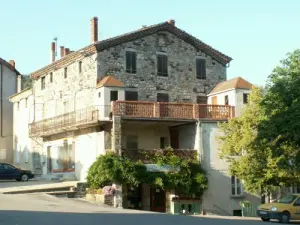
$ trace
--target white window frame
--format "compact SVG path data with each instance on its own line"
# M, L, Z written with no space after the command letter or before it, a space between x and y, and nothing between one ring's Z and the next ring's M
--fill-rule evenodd
M242 196L243 194L243 189L242 180L241 180L237 178L236 177L236 176L232 176L230 177L231 189L231 195L234 196ZM237 195L238 191L238 180L240 184L240 193L238 194ZM232 178L234 177L234 183L232 182ZM232 188L234 188L234 193L232 193Z

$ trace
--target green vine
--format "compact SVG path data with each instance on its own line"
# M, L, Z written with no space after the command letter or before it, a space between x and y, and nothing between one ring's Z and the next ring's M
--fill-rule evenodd
M185 159L174 154L173 150L169 149L167 150L159 150L154 154L147 154L147 150L145 152L147 160L154 164L163 167L168 167L168 172L154 172L148 171L145 165L140 161L134 161L124 157L121 157L111 152L99 157L89 169L87 180L90 187L97 188L116 183L128 184L132 186L137 186L142 183L161 188L167 191L174 190L177 195L191 197L199 197L202 195L208 184L205 172L195 157L191 159Z

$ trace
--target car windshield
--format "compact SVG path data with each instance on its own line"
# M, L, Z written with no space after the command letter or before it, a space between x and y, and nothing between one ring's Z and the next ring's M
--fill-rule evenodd
M286 195L276 200L275 202L279 203L288 204L292 203L297 197L298 196L292 195Z

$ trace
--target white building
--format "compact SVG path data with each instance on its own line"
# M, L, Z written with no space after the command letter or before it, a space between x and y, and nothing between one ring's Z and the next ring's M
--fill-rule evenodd
M240 77L239 77L229 80L225 81L218 84L216 86L208 95L208 104L217 105L230 105L235 107L235 116L239 116L242 112L242 110L245 106L245 105L248 101L248 96L253 86L253 84L252 84Z
M13 114L13 121L14 121L13 125L14 143L13 147L14 151L14 159L13 163L17 166L21 167L21 168L33 170L35 174L41 174L41 164L40 155L34 152L31 145L32 141L29 137L29 133L28 124L33 120L34 110L34 104L32 92L32 89L28 88L10 97L9 99L13 104L14 113Z

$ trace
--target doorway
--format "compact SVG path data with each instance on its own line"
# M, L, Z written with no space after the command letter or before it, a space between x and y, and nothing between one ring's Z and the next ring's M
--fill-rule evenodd
M166 195L165 191L159 188L155 188L151 187L150 192L151 201L150 204L151 211L158 212L166 212Z

